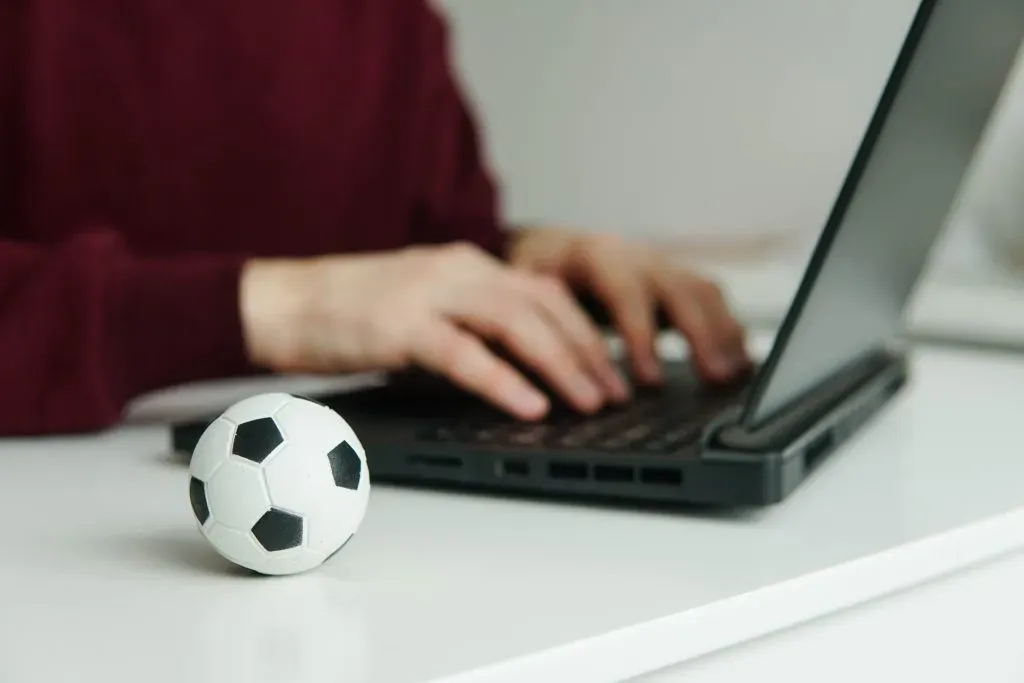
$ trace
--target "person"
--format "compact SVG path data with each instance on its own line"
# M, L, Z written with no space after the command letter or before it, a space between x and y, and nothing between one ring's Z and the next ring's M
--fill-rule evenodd
M616 371L603 339L574 294L588 291L604 303L627 346L636 381L658 381L653 310L660 305L688 340L703 374L724 379L747 365L742 328L714 283L662 260L654 250L613 236L538 227L516 229L502 224L500 200L471 109L454 70L445 18L425 0L293 0L289 2L16 0L0 4L0 434L19 435L94 431L116 425L133 397L180 383L269 372L334 373L419 367L437 373L526 421L548 411L550 397L493 347L499 344L550 384L550 389L582 412L628 396L631 382Z

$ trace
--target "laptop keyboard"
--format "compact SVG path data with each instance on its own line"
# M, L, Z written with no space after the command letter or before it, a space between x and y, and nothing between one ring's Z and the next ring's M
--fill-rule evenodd
M656 454L677 452L697 441L708 421L737 400L740 392L739 388L729 391L683 395L658 392L638 396L626 404L608 408L598 414L586 416L566 408L557 408L543 422L523 423L498 414L476 419L457 419L432 426L421 434L422 438L434 442L487 446L512 447L519 449L624 451Z

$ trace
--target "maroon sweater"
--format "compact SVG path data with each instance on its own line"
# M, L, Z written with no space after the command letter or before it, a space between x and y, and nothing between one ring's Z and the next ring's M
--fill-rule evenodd
M171 384L252 373L241 339L236 291L241 263L250 255L306 255L396 248L412 243L468 239L496 252L501 244L494 187L483 164L474 126L451 70L444 23L424 0L0 0L0 435L93 430L116 423L131 397Z

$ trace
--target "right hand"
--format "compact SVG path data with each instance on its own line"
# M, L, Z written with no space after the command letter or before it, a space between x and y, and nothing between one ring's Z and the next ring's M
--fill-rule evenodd
M521 419L540 419L550 408L547 396L489 348L485 341L498 342L523 365L533 370L570 405L582 412L593 412L609 402L627 399L628 386L612 362L603 337L560 279L513 269L476 247L457 244L435 247L415 247L392 252L298 260L253 260L244 270L241 285L241 316L248 352L254 362L275 371L328 373L403 369L415 365L438 374Z

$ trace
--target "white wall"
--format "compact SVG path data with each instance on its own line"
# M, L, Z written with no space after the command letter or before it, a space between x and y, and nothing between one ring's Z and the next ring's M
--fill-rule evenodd
M823 221L872 110L918 2L914 0L474 0L446 0L462 75L484 124L492 160L502 176L508 216L516 220L542 220L596 229L614 229L651 238L798 233L800 242L808 245ZM1014 130L1003 134L992 168L1013 169L1024 191L1024 105Z

